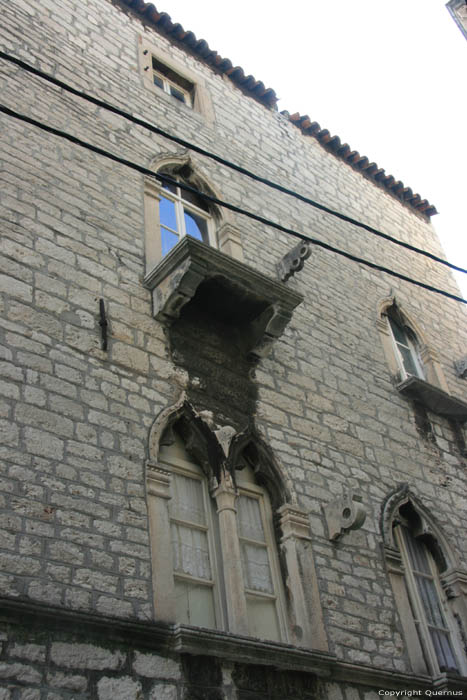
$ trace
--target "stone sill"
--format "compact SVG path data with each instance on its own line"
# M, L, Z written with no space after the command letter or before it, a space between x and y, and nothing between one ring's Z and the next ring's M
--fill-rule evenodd
M144 279L144 284L152 293L154 317L162 323L170 324L180 317L183 307L191 302L201 304L204 311L210 314L217 314L218 318L225 316L224 321L238 328L243 338L246 352L259 359L267 355L274 341L281 336L292 316L294 309L304 300L302 295L290 289L282 282L274 280L233 258L186 235L158 264Z
M467 403L450 395L441 389L415 376L411 376L401 383L397 385L397 390L403 395L416 400L423 404L427 409L435 413L457 421L463 421L467 420Z
M180 625L172 625L151 621L137 621L71 610L23 599L0 598L0 622L47 631L73 635L77 642L89 641L91 637L107 644L126 644L130 649L138 646L163 655L176 653L218 657L234 663L267 665L283 671L300 671L338 682L359 684L378 689L398 689L431 690L436 687L467 689L467 678L444 675L437 679L422 675L390 671L361 664L340 661L331 653L316 651L285 644L238 636L224 632Z

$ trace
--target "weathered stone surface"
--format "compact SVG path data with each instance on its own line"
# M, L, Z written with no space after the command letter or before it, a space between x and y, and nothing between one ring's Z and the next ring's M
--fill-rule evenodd
M110 678L105 676L100 679L97 685L99 700L114 700L117 698L120 700L142 700L142 695L141 684L129 677L115 678Z
M163 657L155 654L148 654L135 652L133 667L134 671L139 675L150 678L174 679L176 680L180 678L181 674L179 663L172 659Z
M81 644L61 643L57 642L52 645L51 652L51 660L56 665L71 669L76 668L78 669L115 670L120 668L124 662L124 655L118 651L112 651L90 644Z
M205 269L205 283L196 287L169 330L154 318L150 291L144 287L148 256L144 246L145 222L157 237L156 203L144 222L143 177L64 141L3 115L0 133L2 160L0 290L0 546L0 594L20 605L31 599L44 608L52 604L92 615L150 623L154 616L153 585L158 573L152 562L159 541L150 541L145 490L149 432L157 416L185 394L197 412L207 411L217 426L254 427L268 447L293 504L308 514L313 551L303 549L298 577L314 559L330 650L343 662L403 673L411 667L381 547L380 512L386 497L404 481L439 524L462 570L466 567L465 426L453 427L444 416L428 413L432 440L418 431L412 404L395 390L380 334L379 303L392 293L417 323L424 345L422 357L437 356L450 395L465 402L466 382L454 372L453 360L465 357L467 323L460 304L430 295L319 249L287 285L305 298L286 325L281 315L262 316L264 295L252 285L245 301L231 286L236 257L263 277L277 280L276 265L297 241L229 211L212 208L213 234L225 254L222 284ZM183 48L185 42L152 27L151 11L141 23L137 3L104 0L18 1L2 5L5 50L79 87L92 85L93 93L181 137L278 181L406 242L438 253L439 245L427 218L338 158L313 137L302 133L289 120L232 85L232 81ZM97 681L106 678L100 693L137 692L181 700L187 693L240 700L306 697L306 683L257 666L255 673L236 669L225 683L216 662L179 664L159 646L105 648L105 639L31 638L23 631L16 639L2 641L3 694L10 700L65 700L80 694L98 697ZM388 260L399 272L456 292L449 273L435 263L368 234L363 239L344 221L332 219L304 204L209 161L190 154L193 171L224 199L301 231L315 233L331 244L372 260ZM176 145L43 84L5 62L1 97L11 108L63 126L136 162L157 167L154 157L188 158ZM137 59L140 35L194 75L196 103L204 90L212 115L180 104L168 94L148 90ZM369 515L360 530L345 532L337 543L328 541L323 508L341 496L344 486L360 494ZM244 350L280 326L281 333L267 358L251 363ZM286 570L281 572L289 643L302 623L290 617L294 596ZM328 695L347 700L361 700L375 689L348 687L329 680ZM104 299L108 322L108 353L101 350L99 300ZM264 485L273 494L276 478Z

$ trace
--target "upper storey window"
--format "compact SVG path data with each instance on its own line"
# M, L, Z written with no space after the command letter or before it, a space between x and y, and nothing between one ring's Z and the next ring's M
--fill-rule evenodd
M419 355L418 344L415 334L389 311L388 316L388 320L395 348L395 353L399 366L401 377L415 376L424 379L425 373L423 365Z
M170 68L159 61L156 57L152 56L152 75L154 84L176 99L190 107L193 107L193 98L194 86L191 82L175 72Z
M160 196L159 211L161 246L161 253L164 257L178 242L183 236L188 235L200 241L210 245L214 244L212 229L213 223L206 203L198 196L177 186L165 183L162 188Z
M154 36L151 42L149 36L139 36L139 59L140 73L144 87L152 93L158 104L164 104L171 109L172 118L176 118L176 112L181 103L191 110L191 118L211 125L215 119L214 111L210 94L202 69L195 63L176 56L176 52L164 47L164 41L159 37ZM188 112L182 108L180 114L188 119ZM165 98L161 91L170 97Z

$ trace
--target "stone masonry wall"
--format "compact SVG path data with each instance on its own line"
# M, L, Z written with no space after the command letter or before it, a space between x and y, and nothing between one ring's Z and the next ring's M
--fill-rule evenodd
M155 417L178 399L183 388L199 386L195 368L178 366L162 326L152 317L150 293L143 287L144 257L143 178L139 174L9 117L2 117L1 144L0 377L0 526L0 592L2 596L141 621L158 619L153 604L145 483L148 434ZM466 400L466 383L455 376L453 361L466 353L466 316L461 305L381 274L318 248L289 285L306 296L271 355L255 370L256 425L277 456L287 482L292 483L300 505L310 512L314 551L330 649L340 660L407 672L408 660L381 549L380 512L383 501L400 482L408 482L441 524L462 565L467 563L465 463L449 421L430 414L435 442L419 434L412 405L395 391L376 325L378 302L392 293L414 317L439 358L451 394ZM15 0L2 8L1 40L5 50L72 84L263 175L437 255L441 248L429 223L326 151L275 112L269 111L110 0L64 0L60 2ZM402 273L456 293L455 283L445 269L195 155L193 162L226 200ZM182 152L172 143L59 90L2 61L0 84L4 104L147 167L155 157ZM206 79L213 104L214 124L162 93L157 98L144 88L138 67L137 44L140 33ZM242 234L245 263L275 278L275 265L296 240L237 215L224 215ZM359 492L369 513L364 526L335 544L328 540L321 507L340 494L344 486ZM178 698L170 683L156 692L118 660L119 682L139 684L156 697ZM105 680L87 674L84 687L79 666L68 669L78 684L69 693L99 692L103 700ZM108 353L101 351L98 304L104 298L110 325ZM6 647L3 664L23 665L24 649ZM30 663L41 662L47 642L30 649ZM11 699L46 697L12 690ZM29 670L34 688L46 681ZM49 682L47 698L56 697ZM66 671L58 665L54 677Z

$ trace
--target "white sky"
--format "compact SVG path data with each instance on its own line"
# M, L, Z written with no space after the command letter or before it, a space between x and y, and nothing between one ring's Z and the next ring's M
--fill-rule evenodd
M274 0L153 0L159 11L166 11L173 20L207 41L211 48L275 90L279 98L279 109L305 114L381 167L435 205L440 213L432 218L450 261L467 269L467 218L466 214L467 114L466 82L467 42L445 7L445 0L289 0L285 3ZM467 275L458 274L457 278L467 298Z

